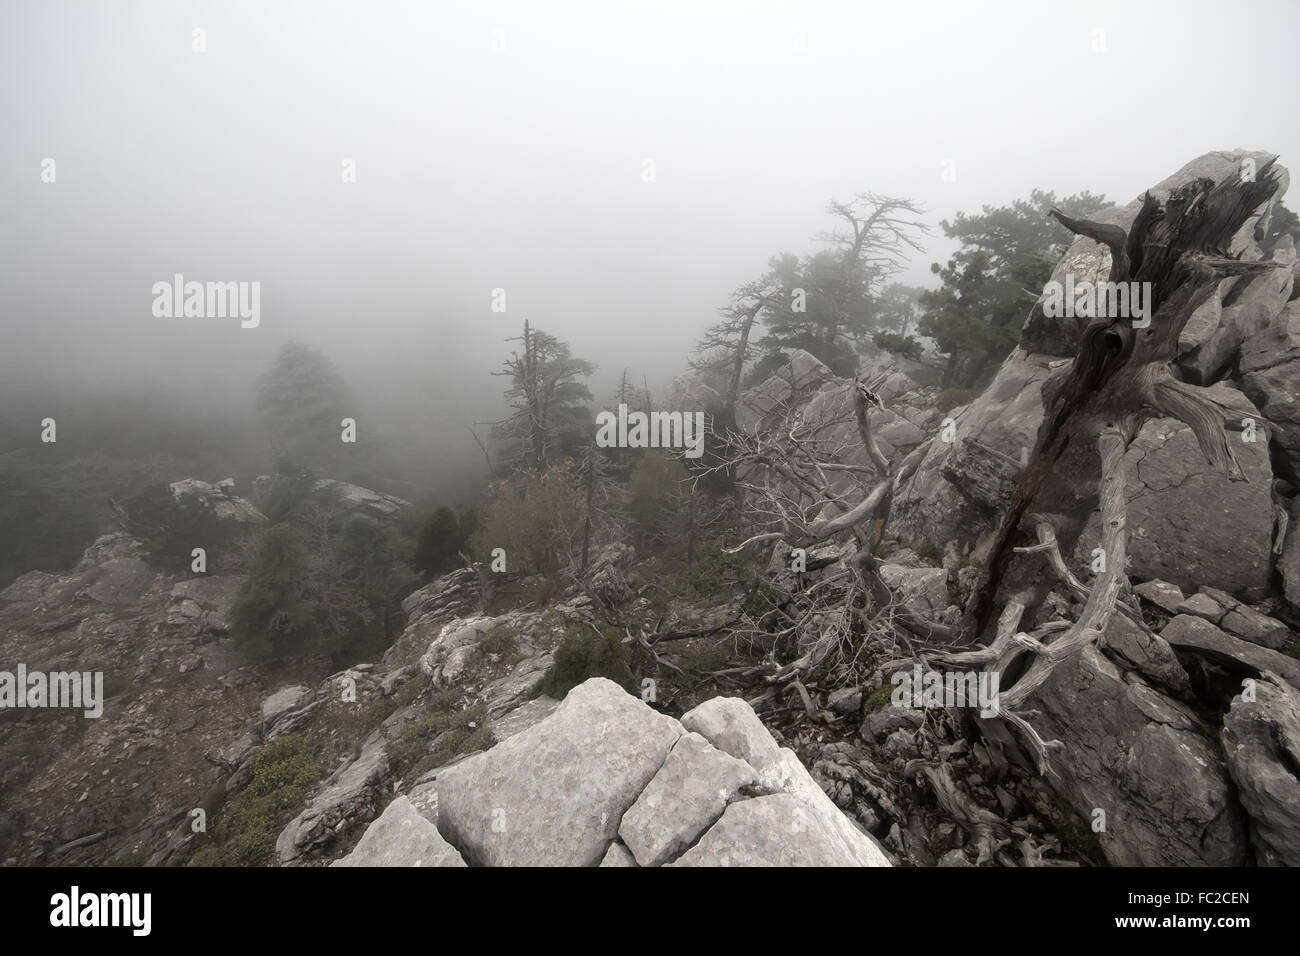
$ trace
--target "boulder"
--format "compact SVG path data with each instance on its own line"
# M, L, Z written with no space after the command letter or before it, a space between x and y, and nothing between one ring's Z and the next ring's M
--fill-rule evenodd
M1050 373L1050 357L1016 349L1004 362L995 380L970 404L948 415L952 428L946 433L942 421L932 434L914 474L897 493L891 510L890 531L906 541L957 542L963 549L990 537L1016 489L1021 470L1017 463L1023 450L1033 449L1043 414L1041 390Z
M203 502L217 518L243 524L257 524L265 521L266 517L250 502L232 494L233 483L227 487L224 483L215 485L195 479L184 479L170 484L171 493L176 500L186 497L193 497Z
M1282 554L1276 559L1276 567L1282 579L1284 595L1290 606L1300 608L1300 499L1291 499L1286 505L1287 527Z
M1243 342L1239 357L1242 389L1271 425L1271 437L1283 453L1279 458L1280 471L1293 483L1300 482L1300 299L1287 304L1275 321L1265 326Z
M371 866L394 867L466 867L465 863L457 851L441 837L435 825L424 817L405 796L398 796L366 830L361 839L350 853L330 865L340 867L364 867Z
M412 506L409 501L345 482L329 479L319 479L314 488L319 491L327 491L337 496L336 499L343 510L378 519L391 519Z
M670 866L741 866L745 867L834 866L862 866L819 815L810 811L806 803L793 794L780 793L731 803L718 822L689 850Z
M1161 636L1148 633L1120 613L1111 615L1106 634L1106 651L1136 671L1153 684L1168 691L1177 698L1188 701L1194 700L1194 693L1187 674L1170 645Z
M416 782L421 794L436 787L436 801L421 797L422 806L436 805L439 831L474 865L662 865L717 864L715 848L729 846L732 828L741 833L741 843L753 849L742 857L757 862L786 859L812 865L889 866L891 862L873 839L850 821L823 792L792 751L780 749L744 700L722 698L686 715L702 731L694 733L603 678L593 678L573 689L551 716L486 751L439 770ZM786 816L727 817L729 808L750 803L766 790L790 798L777 805ZM749 754L764 770L739 755ZM789 830L792 818L800 829Z
M779 785L782 776L780 748L747 702L740 698L716 697L702 703L681 717L681 724L686 730L700 735L721 751L746 762L759 773L761 783L766 786Z
M838 809L833 801L817 783L792 750L782 747L779 752L780 786L783 791L798 798L804 812L798 816L815 823L831 836L835 858L848 860L846 865L868 867L891 866L889 858L874 840Z
M1086 318L1048 318L1044 310L1044 297L1040 298L1031 310L1021 334L1020 346L1025 349L1060 356L1071 356L1077 353ZM1237 149L1203 154L1149 189L1152 197L1163 202L1178 187L1200 178L1209 178L1217 182L1240 171L1243 160L1250 158L1259 168L1274 156L1270 153ZM1053 272L1052 280L1063 283L1067 274L1072 274L1076 284L1086 281L1094 282L1108 278L1110 263L1109 250L1093 240L1081 236L1075 238ZM1260 258L1254 243L1254 233L1261 219L1269 214L1270 208L1248 219L1230 245L1229 253L1247 258ZM1128 231L1142 205L1142 195L1126 205L1113 207L1091 217L1097 221L1117 225ZM1284 194L1290 181L1285 168L1279 168L1282 178L1278 197Z
M835 377L831 369L806 350L794 349L789 352L789 363L779 368L769 378L759 385L744 392L737 401L736 418L738 428L751 430L779 415L789 404L810 394Z
M1234 481L1209 467L1189 426L1170 419L1147 420L1125 454L1127 485L1129 574L1138 579L1157 578L1177 585L1187 594L1207 581L1243 599L1256 600L1268 595L1273 532L1272 475L1267 442L1262 430L1253 444L1233 436L1233 448L1247 481ZM1206 396L1248 414L1258 414L1241 393L1221 383L1206 390ZM1076 547L1076 560L1085 568L1100 539L1098 516L1094 513Z
M622 819L618 834L640 866L659 866L677 857L721 816L727 805L739 797L742 788L757 786L757 774L750 765L715 748L699 734L687 732L679 738L661 768Z
M1244 694L1235 697L1225 718L1221 735L1228 767L1250 819L1251 841L1259 866L1300 866L1300 693L1276 675L1266 671L1254 685L1254 700L1247 701Z
M1096 835L1107 858L1113 865L1142 866L1243 865L1247 851L1245 819L1216 742L1189 709L1142 684L1125 681L1123 673L1096 648L1088 645L1078 655L1059 664L1029 703L1040 713L1032 722L1043 740L1058 739L1065 746L1052 752L1051 759L1059 777L1052 785L1088 826L1104 811L1106 828Z
M1184 595L1181 589L1174 585L1164 581L1154 580L1135 585L1134 590L1138 596L1171 614L1175 613L1184 600Z
M1246 339L1272 327L1285 306L1293 285L1292 268L1297 261L1292 236L1286 235L1267 257L1279 267L1252 277L1239 277L1221 282L1219 296L1212 296L1211 302L1223 297L1222 306L1215 310L1217 321L1202 334L1200 341L1179 356L1179 364L1188 382L1206 384L1220 379L1229 369ZM1263 383L1272 381L1271 375L1255 381L1266 398L1268 390Z
M508 623L509 619L478 616L466 619L456 619L445 625L417 662L421 672L432 679L433 686L440 688L460 682L480 662L482 655L479 645L480 637L503 623Z
M1004 515L1020 473L1013 463L1022 448L1033 449L1043 414L1041 391L1054 360L1076 356L1086 319L1048 318L1043 307L1045 299L1042 295L1029 312L1018 346L1008 357L993 380L971 404L951 415L955 429L952 442L930 440L919 466L894 499L890 528L906 540L944 542L957 538L961 544L986 543ZM1150 188L1151 196L1164 201L1175 188L1203 176L1218 180L1240 170L1243 159L1250 158L1260 167L1273 155L1255 150L1210 151ZM1076 237L1054 270L1052 280L1063 283L1070 273L1076 283L1107 278L1110 266L1110 251L1089 238ZM1231 253L1250 259L1262 258L1253 236L1257 227L1271 212L1271 207L1250 218L1230 244ZM1114 207L1091 218L1129 228L1141 206L1140 196L1126 206ZM1253 560L1246 573L1254 585L1259 573ZM982 529L985 541L972 543L972 529ZM1289 182L1287 171L1281 168L1281 196ZM1300 418L1297 414L1296 447L1300 453ZM1231 296L1231 283L1223 283L1220 294ZM1245 334L1253 323L1243 321L1240 326ZM1068 373L1068 365L1059 369L1056 374Z
M632 853L623 845L616 841L610 845L609 849L600 863L600 867L637 867L638 865Z
M264 699L261 705L261 715L264 728L269 729L287 714L300 709L310 702L314 696L312 690L304 685L299 684L282 687Z
M683 730L674 719L661 715L611 681L596 677L574 688L549 718L489 749L448 768L438 775L439 831L473 863L481 865L536 865L595 866L602 860L617 832L622 817L655 775Z
M1232 596L1215 588L1203 587L1201 593L1213 599L1224 611L1215 621L1222 629L1243 639L1276 650L1286 645L1290 639L1290 631L1283 623L1243 603Z
M1175 609L1176 614L1183 614L1195 616L1216 624L1220 622L1226 613L1226 608L1212 597L1203 591L1183 600Z

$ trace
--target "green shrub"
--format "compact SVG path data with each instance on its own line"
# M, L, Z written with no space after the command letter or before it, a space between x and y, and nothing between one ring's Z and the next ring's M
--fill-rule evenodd
M614 628L605 628L598 633L592 626L574 625L566 631L555 651L553 663L535 688L540 693L560 700L574 687L593 677L606 677L631 692L635 683L630 666L631 660L629 648L622 643L620 633Z
M287 735L267 744L249 761L251 779L247 787L230 799L211 830L212 844L201 849L190 862L195 866L255 866L267 863L279 832L300 809L309 790L322 776L323 770L306 739L299 735Z
M879 348L899 355L904 358L919 362L922 358L923 350L921 342L913 337L896 333L879 331L873 335L873 342Z
M776 595L775 590L742 553L728 554L720 542L714 541L705 546L694 563L666 579L665 587L672 595L689 599L724 600L744 594L743 610L752 617L758 618L769 610Z
M190 571L193 548L202 547L209 554L217 553L234 539L237 528L233 522L218 517L210 505L197 495L184 495L176 499L168 485L150 485L122 504L127 516L127 530L141 542L148 562L159 569L182 573Z
M478 704L459 710L454 706L462 694L457 689L434 695L429 702L429 709L425 716L404 726L397 738L388 745L387 752L395 773L412 779L463 754L485 749L495 744L495 738L485 724L485 705Z
M502 548L506 553L508 571L549 574L559 570L563 556L562 549L567 539L566 530L577 527L579 511L566 469L557 468L528 484L519 495L509 490L481 513L478 526L470 538L473 554L479 561L491 562L493 549Z
M879 711L891 703L892 695L896 685L886 682L864 698L862 709L863 716Z
M653 533L670 514L678 499L681 489L681 484L689 475L682 462L660 451L652 450L646 452L637 463L630 476L628 487L628 514L643 532Z
M461 566L460 552L469 548L469 539L476 523L476 516L471 512L458 517L450 508L440 507L420 525L414 554L411 562L413 566L426 575L442 574Z
M517 654L518 644L517 636L514 629L506 625L499 625L481 636L479 646L484 653L498 655L509 658Z
M712 638L693 641L678 654L678 662L685 673L679 678L685 690L691 690L712 679L709 675L725 666L730 656L730 647L726 639Z
M319 635L314 616L314 603L309 596L306 581L308 570L308 554L297 533L286 523L268 528L261 538L248 576L237 594L229 616L234 646L254 660L277 658L307 650Z

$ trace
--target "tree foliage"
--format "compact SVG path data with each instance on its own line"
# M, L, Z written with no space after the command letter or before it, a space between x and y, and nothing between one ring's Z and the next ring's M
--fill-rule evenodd
M1092 216L1107 205L1103 197L1084 192L1058 201L1053 193L1033 189L1030 198L1003 207L984 206L980 215L959 214L951 221L941 223L945 236L961 240L962 246L943 266L935 262L930 269L942 280L940 288L920 295L923 314L918 330L935 341L937 349L946 356L943 386L965 388L981 383L989 371L1014 348L1025 319L1057 261L1074 237L1047 213L1052 207L1078 218Z
M368 517L346 512L330 490L307 485L307 472L274 483L280 506L258 539L248 577L236 597L231 614L232 635L238 648L253 660L275 659L304 654L331 655L337 663L381 649L391 642L389 620L400 600L416 583L400 559L407 548L391 528ZM305 490L300 500L292 501L288 489Z
M452 509L444 506L437 509L419 527L412 564L425 575L439 575L461 565L460 552L466 549L476 523L475 512L468 511L458 516Z
M573 473L568 466L560 466L541 475L529 474L514 483L497 483L492 490L495 500L481 511L478 525L471 537L472 554L479 561L490 563L497 548L506 551L507 570L529 574L558 572L565 563L570 552L569 547L580 526L578 497Z
M502 370L494 374L506 376L510 384L503 394L513 413L497 425L497 435L506 447L504 456L508 466L517 470L530 469L542 474L552 464L567 456L575 456L583 446L590 430L586 405L592 396L584 381L596 368L589 362L572 356L569 346L549 333L532 328L525 322L522 335L514 340L522 345L505 363Z
M257 412L277 452L299 461L321 465L332 465L338 462L341 449L341 420L355 416L349 391L336 365L318 350L293 341L281 347L271 368L259 381L256 402Z

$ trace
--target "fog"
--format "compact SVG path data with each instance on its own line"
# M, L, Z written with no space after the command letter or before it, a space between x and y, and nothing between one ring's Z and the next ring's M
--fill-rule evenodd
M464 425L500 416L500 379L492 377L525 319L557 335L599 367L591 389L604 402L625 366L657 390L683 371L690 348L735 287L760 275L776 252L812 252L827 201L867 190L922 202L934 231L901 279L933 287L929 265L953 251L937 224L958 211L1011 202L1038 186L1063 195L1087 189L1123 203L1206 149L1244 147L1300 156L1293 63L1300 9L1290 2L1025 4L804 2L565 3L219 2L59 3L13 0L0 7L0 288L0 389L10 413L72 394L109 402L127 393L213 409L250 410L252 384L284 341L303 340L336 360L367 413L436 456L478 458ZM261 282L260 324L244 329L237 318L157 318L151 286L181 273L189 280ZM506 312L491 311L493 289L506 289ZM46 160L54 159L55 182L42 181Z

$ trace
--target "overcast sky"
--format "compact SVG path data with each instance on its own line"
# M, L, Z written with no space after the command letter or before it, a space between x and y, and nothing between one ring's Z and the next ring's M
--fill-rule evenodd
M0 7L0 372L11 383L29 376L178 384L230 400L289 338L320 346L353 378L468 419L502 383L490 377L524 318L570 341L576 353L599 364L598 399L624 365L666 384L734 286L760 275L775 252L811 252L827 200L869 190L923 202L936 236L904 278L932 286L929 263L948 254L938 220L1050 188L1062 194L1088 189L1124 202L1206 150L1244 146L1300 156L1296 103L1300 5L1293 2L883 3L851 2L473 2L73 2L6 0ZM180 271L189 279L261 281L261 326L243 330L236 319L155 318L151 285ZM429 370L427 391L398 394L418 368ZM489 310L495 287L507 289L507 313ZM356 183L342 182L343 159L356 160ZM56 182L42 183L42 162L55 159ZM944 160L955 162L955 182L943 181Z

